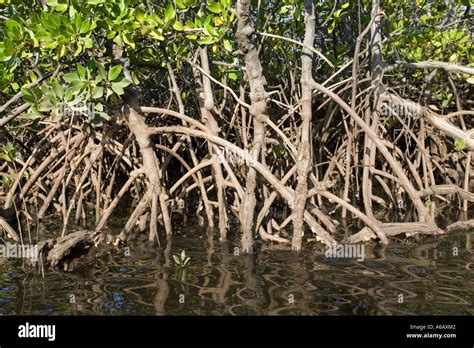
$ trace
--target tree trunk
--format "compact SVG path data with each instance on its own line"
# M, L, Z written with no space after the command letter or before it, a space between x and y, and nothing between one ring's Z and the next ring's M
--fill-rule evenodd
M158 211L157 208L158 203L160 204L161 212L167 235L171 235L172 231L170 218L166 201L168 197L164 192L161 186L159 175L159 165L150 138L149 128L146 124L140 110L136 96L128 94L124 98L126 103L123 109L123 114L128 124L129 129L134 135L139 146L142 157L144 170L149 182L148 190L146 194L151 201L150 231L149 240L153 241L157 240L158 233L157 228Z
M265 123L267 108L267 94L265 88L266 82L258 55L258 51L255 45L254 34L255 30L251 18L251 0L239 0L237 3L237 17L238 23L236 35L236 39L239 46L240 53L244 55L246 71L250 87L251 106L250 111L254 128L253 141L250 155L254 161L258 161L263 146L265 134ZM255 169L250 167L247 174L245 191L240 210L242 234L242 248L244 253L251 253L253 249L253 230L256 199L257 174Z
M302 70L301 74L302 96L302 112L301 139L298 150L297 163L297 186L295 196L293 211L293 224L292 249L296 251L301 251L302 236L304 232L304 215L305 207L308 191L307 180L311 162L310 135L310 131L312 115L312 73L313 51L308 48L314 46L315 28L315 8L313 0L305 0L305 28L304 47L302 53Z
M225 188L225 182L221 165L218 160L222 154L220 150L216 145L209 144L209 153L214 162L212 166L217 190L217 198L219 214L219 221L220 239L224 242L227 238L227 230L228 220L226 211ZM210 79L205 75L202 76L202 81L196 76L198 82L199 88L198 98L203 124L206 125L210 134L218 136L220 132L220 128L211 111L214 109L214 98ZM207 47L200 49L200 55L201 67L206 74L210 75L209 60L207 52ZM200 72L196 71L196 75Z
M371 81L374 88L373 97L373 105L366 113L365 119L375 133L378 126L378 116L377 111L380 100L382 71L383 73L382 48L380 12L380 5L379 0L373 0L371 14L373 19L371 27L370 40L371 66ZM372 181L370 171L370 167L374 167L376 147L366 134L365 134L363 164L362 193L365 211L369 217L373 217L372 202Z

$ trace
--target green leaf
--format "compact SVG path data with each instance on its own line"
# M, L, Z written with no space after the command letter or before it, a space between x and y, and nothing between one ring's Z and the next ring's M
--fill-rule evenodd
M164 14L164 18L166 22L170 22L171 20L175 18L176 12L175 14L175 10L172 4L169 4L166 8Z
M116 84L112 84L111 89L118 95L123 95L124 93L124 89L118 85Z
M209 25L211 23L213 16L211 15L207 15L202 22L202 25L205 26Z
M223 9L222 5L218 2L208 2L207 5L207 9L211 12L216 14L220 14L223 10Z
M8 189L12 186L13 182L10 176L6 175L4 175L3 174L2 179L0 182L2 187L6 188L4 189Z
M215 29L211 24L207 24L206 27L207 32L212 36L217 37L218 35L217 31Z
M80 34L84 34L88 32L91 26L90 23L91 22L85 21L81 24L80 33Z
M459 151L463 150L466 146L466 144L464 140L460 139L459 139L455 141L455 147L457 151Z
M13 37L18 38L20 38L22 34L22 26L16 21L12 19L8 19L6 22L6 25L7 27L13 35Z
M107 75L106 71L104 67L101 63L98 63L98 67L99 75L102 80L106 80L107 79Z
M37 107L39 111L43 112L47 112L52 110L55 106L57 103L57 101L55 100L51 100L48 98L44 98L38 105Z
M79 14L75 14L77 15L74 18L74 24L76 28L76 30L80 32L80 30L82 26L83 22L82 18Z
M224 42L223 40L224 47L227 51L232 52L233 47L232 46L232 42L231 44L230 40L224 39Z
M160 31L156 29L154 29L150 31L149 36L153 39L160 40L160 41L164 40L164 38Z
M291 5L285 5L281 7L279 13L280 14L284 15L284 14L288 13L290 8L291 8Z
M179 258L175 255L173 255L173 259L176 264L179 265L180 263L180 262Z
M81 90L84 86L84 85L81 81L77 80L73 80L68 89L69 90L73 93L75 93Z
M132 71L131 76L134 84L137 85L141 82L140 81L138 77L134 71Z
M107 87L106 98L107 100L111 94L112 95L114 92L114 91L108 88Z
M334 31L336 22L333 20L330 25L328 29L328 33L332 33Z
M85 67L80 64L77 64L77 72L80 79L81 80L85 80L86 71Z
M94 123L97 123L97 121L108 121L110 120L110 116L107 113L103 112L97 112L99 113L95 113L99 116L98 119L94 119Z
M29 71L28 76L31 82L34 82L38 80L38 78L33 71Z
M57 5L51 7L55 8L53 9L59 12L65 12L67 10L68 6L67 4L55 4Z
M114 37L113 42L118 43L116 44L121 45L123 40L122 41L122 36L120 35L118 35Z
M7 162L13 162L11 158L6 154L2 153L1 155L0 153L0 160L3 160Z
M63 88L57 80L55 80L53 84L53 90L56 96L60 99L62 99L64 95L64 90Z
M213 37L206 37L201 39L200 40L199 38L198 43L202 45L206 45L213 44L215 40Z
M228 75L229 79L233 81L237 80L238 78L237 74L234 72L229 72Z
M97 86L93 89L92 94L92 98L95 99L99 99L103 97L104 92L104 88L100 86Z
M192 21L188 20L185 22L185 26L190 29L196 28L195 27L195 23Z
M31 89L23 87L22 89L21 87L21 93L23 97L23 99L27 101L28 102L32 103L36 103L37 100L35 95Z
M89 49L93 47L93 40L91 38L85 37L87 38L83 38L82 42L85 48Z
M128 80L124 78L125 79L123 79L118 82L113 83L112 86L117 86L121 88L124 88L130 85L131 83L132 82Z
M83 48L81 43L80 42L77 46L77 48L74 53L74 55L75 57L79 55L82 51L82 47Z
M4 62L10 60L12 58L12 54L13 52L5 50L7 49L0 48L0 62Z
M122 70L122 66L120 65L118 65L111 68L108 73L108 80L111 81L115 80L120 74Z
M42 114L38 112L38 110L34 107L30 107L25 116L26 118L31 120L34 121L34 120L42 118Z
M474 84L474 77L471 77L467 79L467 82L471 84Z
M5 153L12 154L14 153L15 149L14 145L10 142L8 142L3 146L3 150Z
M79 81L80 80L78 74L75 72L70 72L72 73L67 73L63 75L63 79L68 83L71 83L75 81Z
M178 21L177 21L173 24L173 28L178 31L183 31L184 29L184 27L182 23Z
M128 45L134 49L135 49L135 44L132 37L130 33L128 33L123 35L123 41Z

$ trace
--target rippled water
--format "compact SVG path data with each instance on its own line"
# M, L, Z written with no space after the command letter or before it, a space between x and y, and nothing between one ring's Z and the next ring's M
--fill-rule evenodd
M295 255L287 247L259 245L255 256L235 256L232 242L224 245L217 241L217 234L198 227L187 227L177 231L173 241L164 248L148 247L141 241L132 242L124 246L97 249L73 261L74 268L69 271L44 269L44 276L23 266L21 260L0 259L0 315L43 315L164 315L378 315L383 314L474 315L473 232L468 232L435 237L391 239L389 246L366 245L365 260L325 258L323 248L318 244L309 242L300 255ZM175 265L173 255L180 254L183 248L191 259L190 264L183 269Z

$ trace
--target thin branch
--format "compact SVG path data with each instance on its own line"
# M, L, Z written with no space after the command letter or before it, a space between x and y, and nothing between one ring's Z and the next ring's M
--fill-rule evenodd
M425 61L414 63L399 61L394 64L389 66L384 69L384 73L387 72L392 71L401 67L408 67L422 69L441 69L452 72L459 73L464 73L470 75L474 75L474 68L464 66L456 64L437 61Z
M306 45L305 44L293 39L278 35L262 32L258 32L259 35L275 38L287 41L298 45L308 49L315 53L323 59L329 66L334 67L334 66L330 60L324 56L321 52L317 50L313 47Z

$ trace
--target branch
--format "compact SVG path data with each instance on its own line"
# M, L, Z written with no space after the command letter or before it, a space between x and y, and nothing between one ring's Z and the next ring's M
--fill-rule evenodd
M420 191L420 196L435 195L459 194L462 199L467 200L471 202L474 202L474 194L467 191L457 186L447 184L449 185L436 185L429 188L424 189Z
M30 105L29 103L25 103L12 112L11 114L0 119L0 128L6 125L29 107ZM23 87L30 88L34 87L38 85L50 77L55 78L60 71L62 64L59 64L53 73L48 74L29 84ZM0 114L4 112L8 107L16 102L22 96L21 92L16 93L11 99L7 101L4 105L0 106Z
M268 37L275 38L290 42L298 45L310 50L315 53L323 59L329 66L334 67L334 66L329 59L324 56L321 52L317 50L313 47L305 44L293 39L278 35L262 32L258 32L257 34Z
M12 238L15 242L19 242L20 240L20 239L18 235L15 231L8 223L4 218L0 216L0 229L4 229L10 238Z
M425 219L432 220L426 208L421 200L417 195L417 192L398 162L393 156L381 139L363 119L346 103L336 94L325 87L313 81L313 88L328 96L353 118L356 123L372 141L389 164L392 169L400 180L400 183L412 200L418 212L421 221L424 222Z
M165 133L171 133L188 134L188 135L205 139L215 144L226 148L236 154L236 155L246 159L247 165L256 169L275 189L289 204L294 204L293 202L294 190L282 184L280 180L275 177L268 169L257 160L256 160L242 149L228 141L217 136L201 131L187 127L177 126L167 126L163 127L149 127L150 134ZM320 241L326 245L330 245L336 242L333 237L322 228L307 210L304 215L304 219L312 229L318 236Z
M384 94L381 98L382 101L388 102L391 107L397 105L405 110L407 110L415 115L423 117L432 125L443 133L450 136L455 139L459 139L464 141L468 150L474 150L474 130L464 131L447 120L445 116L437 114L431 109L411 101L402 98L392 94Z
M0 129L14 119L23 112L30 107L31 104L29 103L25 103L13 111L11 114L0 119Z
M384 73L397 69L401 67L408 67L422 69L441 69L452 72L459 73L463 73L471 75L474 75L474 68L472 68L456 64L437 61L425 61L414 63L399 61L394 64L389 66L384 69Z
M249 109L252 107L248 104L242 101L230 87L220 82L207 73L199 66L188 59L184 60L190 64L190 65L198 70L205 76L228 91L229 91L236 101L236 102L245 107Z

